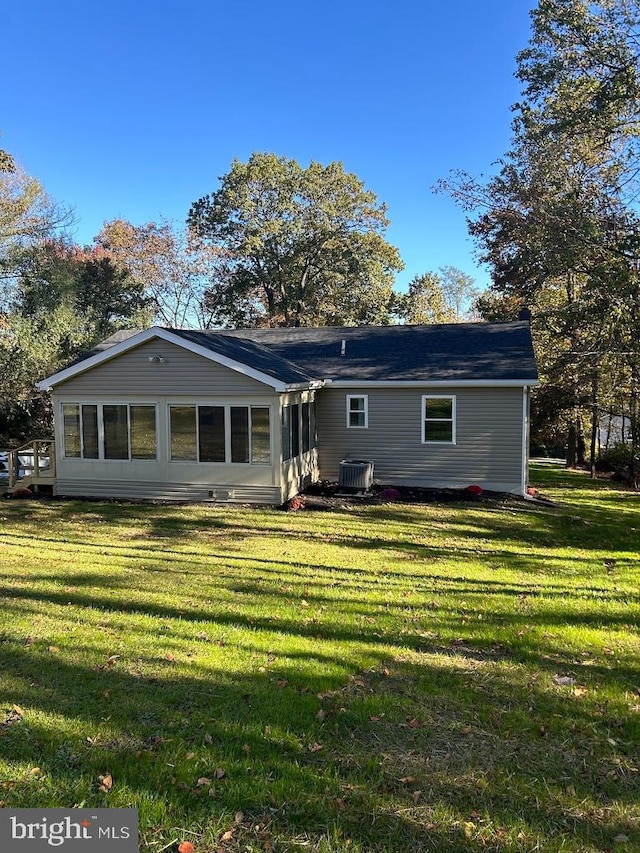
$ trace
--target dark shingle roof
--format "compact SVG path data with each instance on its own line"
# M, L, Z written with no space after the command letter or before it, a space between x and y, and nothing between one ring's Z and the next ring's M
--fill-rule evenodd
M250 367L287 385L293 385L318 380L365 382L374 381L417 381L432 382L537 380L537 373L528 321L518 321L504 324L474 323L410 326L355 327L313 327L231 330L197 330L165 329L171 334ZM104 351L136 334L138 330L127 330L115 334L78 359L76 363ZM345 352L341 354L343 340Z
M318 377L304 367L293 363L262 343L243 336L231 336L209 331L191 330L165 329L173 334L232 360L248 366L266 375L274 378L288 385L311 382Z
M241 330L219 330L202 335L248 339L260 344L281 358L298 365L317 378L336 380L375 381L457 381L486 380L490 381L537 380L537 374L528 321L519 321L505 324L475 323L411 326L296 328ZM345 341L345 354L341 355L342 341Z

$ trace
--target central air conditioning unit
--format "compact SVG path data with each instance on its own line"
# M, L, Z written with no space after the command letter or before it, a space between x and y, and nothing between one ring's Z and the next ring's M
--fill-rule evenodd
M339 486L345 489L349 489L357 491L366 491L373 485L374 473L374 463L370 461L354 460L341 460L339 468Z

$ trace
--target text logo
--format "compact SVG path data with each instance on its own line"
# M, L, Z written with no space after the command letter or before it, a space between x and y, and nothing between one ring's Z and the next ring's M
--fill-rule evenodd
M131 808L96 809L22 809L2 808L0 812L0 849L20 853L41 853L58 849L64 853L84 853L88 850L97 853L138 853L138 810Z

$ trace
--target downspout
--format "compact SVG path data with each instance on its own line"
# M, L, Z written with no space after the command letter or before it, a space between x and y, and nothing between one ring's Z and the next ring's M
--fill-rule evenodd
M523 389L522 435L522 461L521 484L521 494L526 496L528 483L529 453L529 388L524 384Z

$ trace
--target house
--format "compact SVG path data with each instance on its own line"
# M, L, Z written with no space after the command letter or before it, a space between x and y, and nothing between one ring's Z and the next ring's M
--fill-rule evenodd
M55 425L55 494L66 496L241 502L281 504L316 480L338 481L344 459L371 462L377 483L429 487L463 487L475 483L486 489L523 493L527 486L529 393L538 380L527 320L503 324L477 323L416 326L292 328L203 331L161 328L117 333L72 364L38 384L52 394Z

